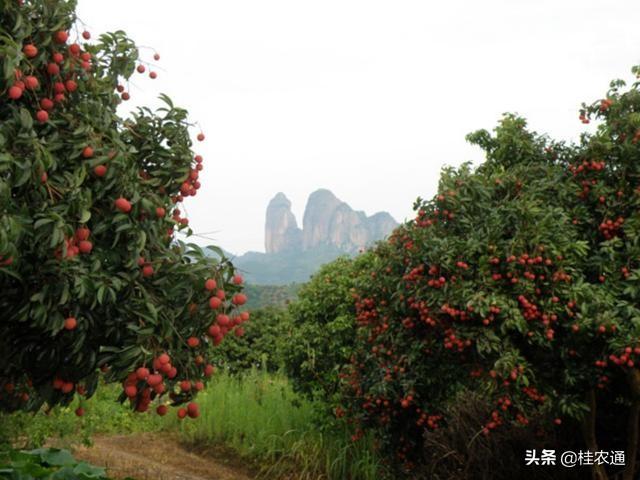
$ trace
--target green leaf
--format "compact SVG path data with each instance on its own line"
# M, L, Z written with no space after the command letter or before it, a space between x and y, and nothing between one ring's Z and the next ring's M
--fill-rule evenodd
M22 126L26 129L32 129L33 125L33 120L32 116L29 111L24 108L20 108L20 121Z
M83 224L88 222L90 220L91 216L91 212L88 210L83 210L81 213L80 217L79 222Z

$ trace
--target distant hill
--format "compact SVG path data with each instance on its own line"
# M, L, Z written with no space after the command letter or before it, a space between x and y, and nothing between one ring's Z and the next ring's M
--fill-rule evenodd
M346 254L335 247L327 246L321 246L307 251L289 251L274 253L249 252L233 259L233 263L244 275L249 283L261 285L286 285L292 283L303 283L308 281L310 276L317 271L320 266Z
M245 292L248 298L246 306L250 311L269 306L280 307L284 307L297 298L297 294L302 284L278 285L255 285L247 283L245 287Z
M361 211L355 211L346 203L340 200L330 190L320 189L310 195L305 208L303 220L303 228L299 228L296 219L291 210L291 203L283 193L277 193L267 206L265 228L265 253L255 252L248 252L242 256L232 257L235 266L244 273L248 283L259 285L287 285L293 283L304 283L323 264L329 262L342 255L355 255L363 248L389 235L398 224L388 212L379 212L370 216Z
M291 203L283 193L278 193L269 203L266 213L265 236L265 250L267 254L313 250L319 247L333 247L341 253L354 253L368 245L387 236L398 224L387 212L380 212L368 217L363 211L355 211L346 203L340 200L330 190L320 189L310 194L304 213L302 230L298 227L295 217L291 211Z

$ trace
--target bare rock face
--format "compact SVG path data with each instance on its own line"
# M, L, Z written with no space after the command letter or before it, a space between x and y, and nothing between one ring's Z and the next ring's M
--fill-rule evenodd
M296 251L308 251L323 247L334 247L345 253L354 253L369 244L386 237L398 224L387 212L379 212L368 218L364 212L354 210L328 190L320 189L310 195L305 209L302 231L297 226L296 220L291 211L291 204L284 194L278 193L271 201L268 207L265 237L266 253L274 253Z
M302 245L302 232L298 227L295 217L291 211L291 203L284 194L280 192L271 200L267 208L266 216L265 239L265 249L266 253L276 253L284 251L292 251L299 250Z
M398 225L394 218L387 212L379 212L367 218L368 229L370 237L377 240L387 237Z
M309 197L305 210L303 220L303 249L307 250L324 243L328 243L330 235L332 221L334 213L342 203L333 193L325 189L321 189L312 193Z

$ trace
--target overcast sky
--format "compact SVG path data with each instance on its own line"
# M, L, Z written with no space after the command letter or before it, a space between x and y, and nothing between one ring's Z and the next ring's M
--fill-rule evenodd
M237 254L249 250L264 251L265 208L279 190L289 197L300 225L307 196L317 188L328 188L354 208L370 214L386 209L399 221L412 216L411 206L416 197L434 194L441 166L482 160L481 153L464 142L464 134L480 128L493 128L503 112L516 112L528 118L532 129L563 139L576 139L583 127L577 118L580 103L602 97L611 78L631 79L629 68L640 61L640 3L636 0L489 0L479 1L273 0L183 0L179 2L142 0L80 0L78 14L93 34L122 28L140 45L155 48L161 55L157 81L137 74L131 84L132 102L151 103L160 91L191 112L191 120L199 122L208 140L195 148L206 157L200 193L185 203L194 232L211 232L217 244ZM153 50L146 49L142 55L152 62Z

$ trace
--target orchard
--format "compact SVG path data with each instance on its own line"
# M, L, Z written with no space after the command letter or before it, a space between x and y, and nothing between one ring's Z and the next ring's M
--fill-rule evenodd
M501 428L526 427L536 418L548 418L546 429L573 428L591 452L615 446L626 452L625 480L636 478L640 409L640 283L640 215L640 165L639 83L627 89L622 81L614 81L604 98L582 108L579 119L584 123L599 122L594 134L584 134L579 145L565 145L528 131L524 119L507 114L492 134L481 130L467 138L486 152L486 161L475 169L468 165L443 170L436 197L415 203L416 218L399 227L388 240L375 247L373 267L360 276L353 291L356 311L357 339L348 368L343 371L345 416L358 427L355 439L366 429L375 429L395 456L395 461L411 470L420 461L425 435L445 426L452 400L465 391L479 392L494 407L477 434L489 437ZM602 465L593 465L593 478L606 479L610 473Z
M193 399L216 370L207 360L212 350L228 333L240 334L248 315L237 310L246 301L241 278L227 259L212 259L197 246L177 240L176 233L191 233L179 205L199 192L203 158L192 151L192 128L185 110L175 107L167 96L161 96L165 106L155 111L143 106L126 118L117 113L118 105L132 96L127 87L130 76L145 74L152 65L145 61L135 44L121 32L103 35L91 44L91 33L78 30L74 0L23 1L0 2L0 312L0 408L7 411L30 410L69 404L77 396L88 399L102 382L122 384L121 400L140 412L149 410L153 401L158 415L167 414L167 406L186 405L176 411L179 418L199 416L199 409ZM195 132L198 142L205 139L203 132Z

